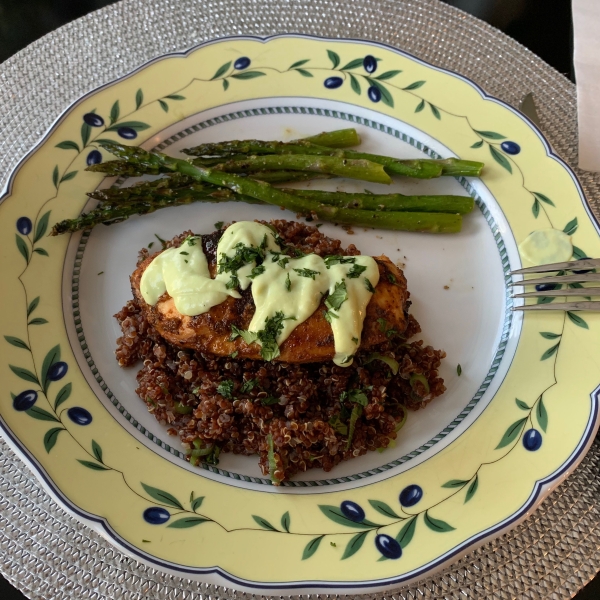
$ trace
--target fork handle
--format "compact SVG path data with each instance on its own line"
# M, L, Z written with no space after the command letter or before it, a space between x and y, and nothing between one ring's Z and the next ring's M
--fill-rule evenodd
M600 301L582 301L578 302L570 302L547 304L535 304L518 306L514 306L511 310L516 311L553 310L574 311L600 311Z

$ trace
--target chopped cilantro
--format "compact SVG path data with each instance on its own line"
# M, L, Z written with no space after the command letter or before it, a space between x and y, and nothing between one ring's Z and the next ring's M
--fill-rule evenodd
M261 399L261 403L265 406L273 405L274 404L279 403L279 398L278 398L271 396L266 397Z
M252 379L245 381L242 385L240 389L240 393L248 393L253 389L259 384L259 380L257 379Z
M188 236L184 241L182 244L182 245L186 243L191 246L195 246L198 239L198 236Z
M356 344L360 343L359 342L358 338L354 337L351 338L354 343Z
M234 325L233 324L231 328L232 332L230 337L230 341L234 341L237 337L241 337L248 345L256 341L258 337L256 333L241 329Z
M148 248L151 249L153 247L154 243L155 242L151 242L148 244Z
M257 338L261 343L261 355L264 360L270 361L277 357L280 353L278 344L277 343L277 338L279 334L283 329L283 321L288 320L296 320L296 317L286 317L283 312L280 311L276 313L274 317L267 317L265 321L265 325L264 329L257 332Z
M258 276L265 272L265 269L264 265L260 265L253 268L250 275L248 276L251 280Z
M365 283L366 289L373 294L375 293L375 289L369 279L365 277L364 279Z
M285 282L285 286L287 291L290 292L291 290L291 282L290 275L288 272Z
M344 435L348 435L348 428L346 424L340 419L340 415L335 415L330 418L328 422L337 433Z
M98 275L100 275L104 273L104 271L102 271L97 274Z
M229 399L233 399L234 382L228 379L223 381L218 385L217 390L218 393L225 398Z
M312 269L304 268L300 269L294 268L293 270L300 276L313 279L314 281L316 275L320 274L320 271L310 270Z
M185 258L184 261L187 265L188 261L187 258L186 260Z
M236 358L238 354L238 351L235 351L230 354L231 359L232 358Z
M457 375L460 376L461 376L462 372L462 368L460 364L458 364L457 367Z
M387 275L388 281L393 284L395 285L397 282L395 275L392 275L394 274L388 272Z
M281 268L285 269L286 266L289 262L289 258L286 256L277 261L277 263Z
M358 278L365 270L366 272L367 267L355 263L352 267L348 272L347 274L348 278Z
M324 313L324 317L327 322L331 324L333 319L339 319L339 316L334 313L330 311L325 311Z
M348 299L348 295L346 287L345 281L343 278L341 282L336 282L335 284L333 293L330 293L328 297L325 302L325 304L330 310L334 310L338 311L344 302Z
M181 251L180 254L188 256L186 255L189 255L189 253L185 251Z
M223 221L219 221L215 223L214 226L216 230L221 230L223 227L224 223Z
M166 247L167 242L159 236L157 235L159 234L154 234L155 236L161 244L162 246L163 251Z
M355 257L348 257L337 255L330 256L324 257L324 261L328 270L332 266L338 264L354 264L356 260Z
M273 437L270 432L266 437L268 452L268 458L269 472L271 480L274 485L278 485L282 482L275 476L275 474L277 467L275 456Z
M348 435L348 439L346 445L346 450L350 449L352 440L354 434L356 423L358 419L362 414L362 406L359 404L355 404L355 406L353 407L350 419Z
M398 334L397 330L396 330L392 328L388 328L388 324L386 320L384 318L380 318L376 320L378 322L380 331L386 335L386 337L391 338L395 335Z
M259 248L247 246L240 242L234 248L235 253L231 257L222 252L218 265L218 273L231 273L231 277L229 281L226 285L227 289L235 288L239 286L239 279L237 273L239 269L248 264L255 262L260 265L265 256L264 248Z

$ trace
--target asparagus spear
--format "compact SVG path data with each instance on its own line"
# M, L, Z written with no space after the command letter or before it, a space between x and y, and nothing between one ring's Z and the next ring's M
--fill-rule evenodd
M284 155L299 154L309 156L330 156L355 160L366 160L383 165L388 173L423 179L427 179L442 176L480 176L484 163L453 158L439 160L431 159L400 159L350 150L333 149L321 146L302 140L289 143L272 141L246 140L206 144L183 150L186 154L194 156L212 156L219 155L240 160L242 155L251 155L246 158L251 161L255 155ZM210 158L208 167L213 165L214 158Z
M346 128L348 129L337 130L330 132L323 132L319 134L301 139L303 141L331 148L344 148L359 145L361 141L360 137L354 128Z
M473 210L474 202L471 197L447 195L425 196L407 196L400 194L382 194L330 192L315 190L303 190L287 188L279 188L284 192L321 203L342 208L379 211L395 211L428 212L467 214Z
M157 152L149 152L137 147L127 146L114 142L101 142L103 148L133 164L146 165L153 167L160 166L174 172L189 176L196 180L211 183L220 187L226 187L238 193L259 200L286 208L300 214L315 216L320 219L358 226L375 227L415 231L444 232L456 232L460 230L462 219L460 215L439 213L380 212L349 209L320 205L312 201L280 191L267 183L196 166L184 160L173 158Z

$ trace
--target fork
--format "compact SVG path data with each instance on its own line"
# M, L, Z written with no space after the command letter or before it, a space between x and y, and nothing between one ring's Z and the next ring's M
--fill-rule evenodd
M510 287L535 285L535 291L513 294L512 298L555 297L576 296L585 297L600 296L600 287L581 287L562 289L555 289L556 285L592 282L600 282L600 273L592 272L596 267L600 267L600 259L587 258L574 261L555 263L515 270L511 272L511 276L567 271L571 271L573 274L544 277L509 282ZM600 311L600 301L575 301L570 302L523 305L515 306L511 310L521 310L525 311L536 310L595 311Z

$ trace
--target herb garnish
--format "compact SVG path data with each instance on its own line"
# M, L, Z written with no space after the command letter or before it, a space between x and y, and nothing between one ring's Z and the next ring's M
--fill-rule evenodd
M462 368L460 364L458 364L457 367L457 375L460 376L461 376L462 372Z
M391 273L388 272L387 275L388 281L393 284L396 285L397 283L396 276Z
M291 282L290 275L288 272L285 282L285 286L287 291L290 292L291 290Z
M221 230L223 227L224 223L223 221L219 221L214 224L215 229L217 230Z
M324 257L324 261L328 270L332 266L338 264L354 264L356 260L355 257L348 257L337 255L330 256Z
M297 268L292 269L300 276L308 278L315 280L315 276L321 273L319 272L321 271L310 270L312 269L304 268L299 269Z
M352 267L348 272L347 274L348 278L357 278L368 268L365 266L354 263Z
M232 332L230 337L230 341L234 340L238 337L242 337L247 344L257 342L261 342L261 355L264 360L270 361L279 356L280 352L277 342L277 338L279 334L283 329L283 321L288 320L296 320L296 317L286 317L283 312L277 312L274 317L267 317L265 320L265 326L262 330L255 332L240 329L232 324Z
M244 394L248 393L257 386L259 385L259 380L255 378L256 379L251 379L244 382L241 387L239 392Z
M375 289L369 279L365 277L364 279L365 283L366 289L373 294L375 293Z
M388 324L385 318L380 318L376 320L378 322L380 331L385 334L387 338L392 338L393 336L398 334L398 331L392 328L388 328Z
M273 405L274 404L279 403L279 398L278 398L271 396L266 397L261 399L261 403L265 406Z
M154 234L155 236L161 244L163 250L166 248L167 242L159 236L157 235L159 234Z
M252 269L251 273L248 277L251 279L253 279L258 276L265 272L265 268L264 265L258 265Z
M217 387L217 392L222 396L227 399L233 399L234 382L228 379L221 382Z
M339 311L343 303L348 299L348 295L346 286L344 278L339 282L335 283L333 294L331 292L325 301L325 305L331 310Z
M249 345L256 341L258 336L255 332L249 332L251 331L241 329L234 325L232 325L231 328L232 333L229 339L230 341L234 341L238 337L242 337L243 340Z
M181 251L180 254L188 256L186 255L189 255L189 253L185 251Z

